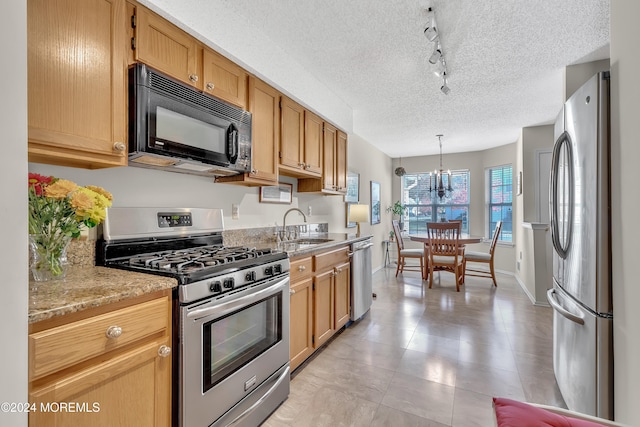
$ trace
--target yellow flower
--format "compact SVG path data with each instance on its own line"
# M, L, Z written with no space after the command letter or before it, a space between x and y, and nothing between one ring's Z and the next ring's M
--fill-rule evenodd
M108 201L112 201L113 199L112 194L103 188L96 186L88 185L84 188L86 188L95 192L105 197ZM111 204L107 205L110 206Z
M49 185L45 189L45 195L54 199L58 199L59 200L67 198L69 194L76 190L79 187L74 182L67 180L63 179L59 179L53 183Z
M79 188L71 194L70 201L71 205L74 209L79 217L83 217L85 212L91 210L94 205L94 201L91 195L83 188Z

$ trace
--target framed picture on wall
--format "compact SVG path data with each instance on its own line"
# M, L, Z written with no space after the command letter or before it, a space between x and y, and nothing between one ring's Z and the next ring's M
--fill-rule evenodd
M259 198L259 203L267 203L292 204L292 191L293 185L286 183L279 183L278 185L272 186L264 186L260 187Z
M371 207L370 205L371 210L370 214L371 224L378 224L381 222L380 187L380 183L371 180L370 186L371 196L370 201L371 199Z
M347 174L347 191L344 197L345 202L355 203L359 202L359 174L354 172L349 171Z

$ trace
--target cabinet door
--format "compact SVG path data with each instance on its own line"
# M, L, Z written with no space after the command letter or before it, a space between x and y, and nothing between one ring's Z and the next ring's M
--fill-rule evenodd
M248 74L240 67L216 52L205 48L203 52L203 88L205 92L245 109L247 104L247 84Z
M306 110L305 111L305 126L304 149L303 154L307 172L311 172L320 177L322 172L322 159L323 137L323 120L318 116Z
M169 339L164 339L148 343L114 357L106 358L99 363L65 376L62 376L40 388L35 388L30 391L30 403L35 404L38 410L29 414L29 423L30 427L75 426L109 427L114 426L169 426L171 422L171 357L160 357L159 350L162 345L170 345ZM72 401L77 411L56 410L61 405ZM50 408L48 412L40 408Z
M287 97L282 96L281 103L281 122L282 126L281 130L280 153L280 165L299 170L303 169L305 165L303 161L304 125L304 108Z
M334 330L333 326L334 322L333 285L333 279L335 274L333 269L324 273L314 276L314 348L318 348L328 340L333 334Z
M347 154L348 150L347 141L347 134L339 130L337 131L336 154L336 159L335 163L336 171L335 171L337 190L346 195L347 183L347 171L348 165Z
M313 335L313 281L310 277L306 279L295 283L291 285L290 304L290 365L291 371L297 367L313 353L313 343L312 339Z
M328 123L325 123L324 128L323 166L323 188L329 190L337 190L335 171L337 134L337 129Z
M126 165L127 159L126 146L127 123L126 100L126 32L125 5L123 0L29 0L27 4L28 58L28 117L29 161L78 167L95 168Z
M252 114L252 155L253 169L249 176L259 179L276 183L278 178L277 167L277 152L279 145L280 130L279 123L279 94L275 89L256 78L250 76L249 85L249 110Z
M335 294L334 303L335 301L334 316L335 321L334 325L334 329L337 330L346 324L350 318L350 263L346 262L335 267L335 272L336 274L334 280Z
M197 40L168 21L142 6L138 5L136 9L135 27L136 27L134 44L135 48L135 57L137 61L143 62L156 69L174 78L202 89L201 77L199 73L198 53L201 46Z

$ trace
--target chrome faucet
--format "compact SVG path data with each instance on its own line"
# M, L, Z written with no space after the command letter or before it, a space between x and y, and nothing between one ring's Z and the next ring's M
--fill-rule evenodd
M292 208L288 210L284 213L283 220L283 233L284 237L283 240L287 240L286 233L286 218L289 213L293 211L298 211L303 217L305 224L307 221L306 217L304 213L304 212L297 208Z

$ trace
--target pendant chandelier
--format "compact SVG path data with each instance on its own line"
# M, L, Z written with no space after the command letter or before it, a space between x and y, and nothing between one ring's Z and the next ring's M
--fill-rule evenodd
M400 156L400 166L395 169L395 175L399 176L400 177L404 176L406 173L406 171L404 167L402 167L402 159Z
M434 170L433 174L429 172L429 194L433 192L433 196L438 196L442 200L445 196L449 197L454 190L453 189L451 183L451 171L444 172L442 161L442 140L441 142L442 133L435 136L437 136L439 140L440 154L440 166L439 170ZM434 177L434 181L432 181L432 176Z

